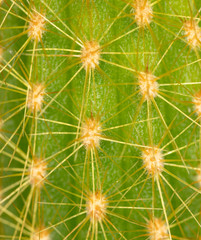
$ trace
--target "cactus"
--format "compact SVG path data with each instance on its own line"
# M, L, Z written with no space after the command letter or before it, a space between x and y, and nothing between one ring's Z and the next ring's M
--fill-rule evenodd
M76 0L72 1L54 0L3 0L0 4L0 24L1 32L0 47L0 100L0 145L1 163L0 198L0 239L24 239L39 240L64 239L149 239L153 240L172 239L200 239L201 150L201 133L200 129L201 103L200 79L201 67L200 57L201 39L200 13L201 3L197 0L116 0Z

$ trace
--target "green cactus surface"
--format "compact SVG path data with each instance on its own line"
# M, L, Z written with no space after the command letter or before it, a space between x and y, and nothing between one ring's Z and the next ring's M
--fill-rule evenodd
M201 240L201 234L201 107L201 0L34 0L0 0L0 179L0 240L64 240L69 239L114 240Z

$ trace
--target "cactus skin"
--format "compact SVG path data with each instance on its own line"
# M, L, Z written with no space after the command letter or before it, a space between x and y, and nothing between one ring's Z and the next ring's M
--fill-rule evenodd
M112 1L76 0L67 2L62 0L52 1L29 1L5 0L1 6L1 44L2 48L0 93L2 126L0 136L1 168L0 239L59 239L193 239L200 239L200 142L201 138L199 105L200 95L200 71L201 73L199 27L201 3L197 1L168 1L124 0ZM143 6L143 2L152 6L152 17L143 23L136 20L136 6ZM197 22L196 34L185 32L186 22L190 20ZM43 87L34 99L33 88L38 84ZM21 186L27 177L26 190ZM35 12L38 17L30 25ZM18 114L20 104L25 107ZM16 29L12 26L25 26ZM4 191L11 185L11 190ZM18 88L25 90L14 91Z

